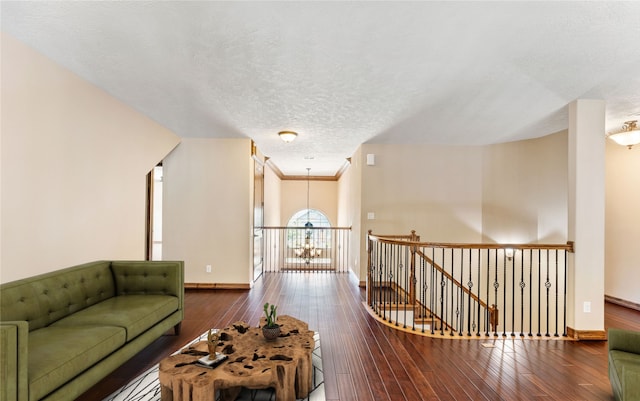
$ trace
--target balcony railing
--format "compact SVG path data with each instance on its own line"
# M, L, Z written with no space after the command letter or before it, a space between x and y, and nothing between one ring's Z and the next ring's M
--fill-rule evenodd
M466 244L421 242L415 231L410 235L373 235L370 231L368 239L367 303L383 320L418 332L454 336L506 335L515 336L566 336L567 314L567 274L568 254L573 251L573 243L556 245L540 244Z
M264 244L263 249L263 271L268 272L291 271L311 271L348 272L350 235L351 227L263 227Z

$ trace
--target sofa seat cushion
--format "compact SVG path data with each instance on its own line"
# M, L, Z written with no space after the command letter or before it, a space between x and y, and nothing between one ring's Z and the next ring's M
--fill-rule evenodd
M126 333L122 327L106 326L58 327L50 326L29 332L29 344L28 348L29 394L30 400L38 400L90 367L125 344Z
M619 393L619 399L638 399L636 398L640 393L640 385L637 383L624 383L625 377L627 380L631 377L636 378L638 373L628 377L625 370L631 370L635 372L640 372L640 355L630 352L618 350L611 350L609 353L609 361L616 374L614 375L610 375L610 380L614 389L614 393ZM637 386L637 394L629 394L625 391L623 395L624 388L628 389L632 387L635 389Z
M126 342L130 341L159 322L166 317L179 309L179 297L168 295L124 295L114 297L82 310L56 322L52 326L61 327L88 325L109 325L121 327L126 330Z

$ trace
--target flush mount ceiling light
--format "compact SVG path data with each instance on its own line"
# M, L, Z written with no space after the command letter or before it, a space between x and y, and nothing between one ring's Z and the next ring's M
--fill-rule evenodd
M278 133L278 134L282 140L286 143L292 142L297 136L297 133L292 131L282 131Z
M640 144L640 129L637 125L637 120L632 120L624 123L621 130L617 132L610 133L606 136L611 139L620 145L626 146L630 149L635 145Z

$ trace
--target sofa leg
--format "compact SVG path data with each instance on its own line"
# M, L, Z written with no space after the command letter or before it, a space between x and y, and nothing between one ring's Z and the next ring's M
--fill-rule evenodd
M176 336L180 334L181 324L181 322L177 324L174 327L174 332Z

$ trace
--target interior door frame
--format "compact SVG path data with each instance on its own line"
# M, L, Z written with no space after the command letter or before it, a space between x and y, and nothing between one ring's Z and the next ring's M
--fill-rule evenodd
M252 218L253 234L253 257L252 276L254 281L258 279L263 273L264 257L264 237L263 233L264 219L264 177L265 163L258 154L255 144L252 141L252 158L254 161L253 194L253 214Z

